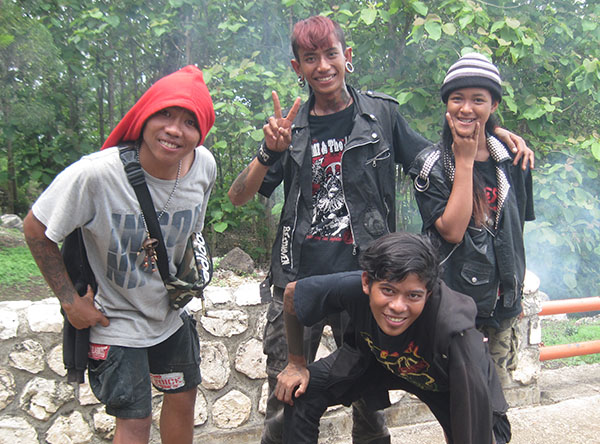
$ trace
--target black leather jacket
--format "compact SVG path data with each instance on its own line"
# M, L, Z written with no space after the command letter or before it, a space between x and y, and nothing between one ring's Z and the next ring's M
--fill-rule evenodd
M398 103L390 96L370 91L363 93L347 87L353 98L356 109L353 128L348 138L342 158L342 185L354 242L354 252L367 245L370 241L395 230L395 191L396 163L402 163L405 173L418 152L430 143L411 129L398 110ZM267 198L283 180L285 200L272 252L271 269L273 285L282 287L294 280L297 275L302 244L310 227L312 215L312 177L310 144L311 140L308 118L314 99L312 95L301 107L292 125L292 144L277 163L270 168L259 191Z
M485 324L495 326L498 321L518 315L521 311L521 303L525 270L525 251L523 239L524 221L535 219L532 194L532 179L530 170L523 171L520 165L514 166L508 149L504 148L505 153L502 161L495 163L508 180L509 187L499 187L507 189L505 197L498 200L497 220L494 229L476 227L470 223L461 242L457 244L446 242L435 229L435 221L443 214L453 186L444 174L441 156L435 161L428 175L429 181L427 189L423 190L425 183L420 177L415 184L415 195L423 221L423 231L432 233L441 240L441 254L444 266L443 279L450 288L468 295L475 300L478 310L478 325ZM413 179L419 175L427 158L441 151L441 145L437 144L422 151L417 157L410 170Z

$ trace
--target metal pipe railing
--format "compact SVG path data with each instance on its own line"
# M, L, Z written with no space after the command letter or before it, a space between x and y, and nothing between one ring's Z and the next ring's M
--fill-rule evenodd
M537 314L541 316L550 315L591 311L596 311L600 310L600 297L591 297L587 298L548 301L542 303L542 310ZM600 353L600 340L577 343L548 346L540 346L540 361L556 359L591 354Z
M600 297L590 297L586 298L557 300L551 301L546 301L542 303L542 310L537 314L541 316L545 315L549 315L592 311L596 311L600 310Z
M596 340L594 341L588 341L577 343L559 345L549 346L540 346L540 355L539 360L542 361L591 354L600 353L600 340Z

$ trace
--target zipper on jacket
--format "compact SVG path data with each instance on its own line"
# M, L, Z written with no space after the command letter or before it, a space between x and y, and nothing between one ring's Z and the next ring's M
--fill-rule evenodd
M348 220L353 240L353 253L352 251L353 256L356 256L358 247L356 241L356 239L353 227L351 214L347 205L345 189L343 177L344 172L343 171L343 157L348 151L357 147L365 146L373 142L367 142L365 143L359 144L347 147L343 151L340 160L340 178L342 187L342 191L344 198L344 204L346 208L348 215Z
M377 165L377 161L381 161L387 159L391 156L390 150L388 149L379 153L374 157L370 159L369 159L365 162L365 166L371 164L374 169Z

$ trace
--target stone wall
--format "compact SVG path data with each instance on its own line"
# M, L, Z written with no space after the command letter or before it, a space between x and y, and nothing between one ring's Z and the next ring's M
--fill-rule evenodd
M67 384L62 363L61 328L62 321L57 300L49 299L38 302L0 302L0 444L25 444L108 443L114 432L114 419L106 414L86 383L79 385ZM199 301L195 300L188 306L197 320L200 333L203 383L198 390L195 416L196 424L195 441L199 443L237 443L258 442L262 426L266 398L265 363L261 342L266 306L260 304L257 281L230 287L210 286L207 290L207 315L202 317ZM522 334L521 364L514 375L514 381L507 390L507 397L512 406L528 405L540 402L537 381L540 370L537 347L541 337L537 315L540 299L535 280L527 289L526 315L521 321L520 327ZM392 397L395 403L386 413L390 424L398 425L433 419L428 412L416 399L401 392L393 392ZM350 419L347 408L332 408L322 422L323 434L349 435ZM153 398L155 416L151 436L151 443L160 443L157 426L162 396L156 391ZM334 346L330 334L326 334L319 355L327 353Z

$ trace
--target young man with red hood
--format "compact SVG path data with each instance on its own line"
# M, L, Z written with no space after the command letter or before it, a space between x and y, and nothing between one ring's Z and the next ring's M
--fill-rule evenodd
M24 232L33 256L71 324L78 329L90 328L89 377L91 388L110 414L116 416L114 443L148 443L151 423L151 384L164 393L160 424L162 443L192 443L194 409L197 387L201 380L199 365L199 343L194 321L185 311L172 309L161 277L144 252L143 244L150 236L136 195L126 176L117 146L125 143L134 144L156 210L167 253L170 274L175 275L190 235L202 229L208 199L216 178L216 164L212 155L202 144L215 119L212 101L200 70L193 66L188 66L157 81L128 112L106 140L101 151L85 156L60 173L34 204L24 222ZM79 297L67 272L57 244L76 228L80 228L90 265L98 285L96 295L89 287L86 295Z

